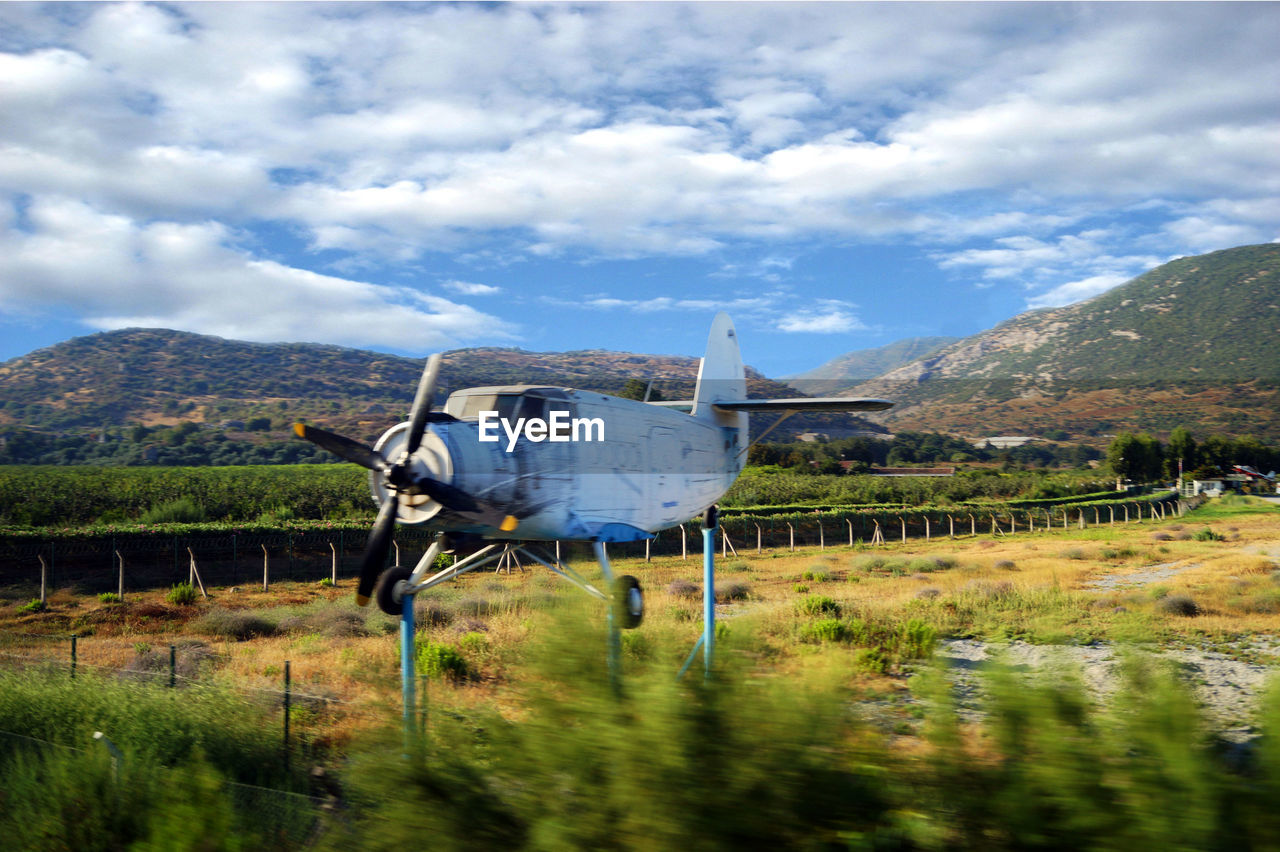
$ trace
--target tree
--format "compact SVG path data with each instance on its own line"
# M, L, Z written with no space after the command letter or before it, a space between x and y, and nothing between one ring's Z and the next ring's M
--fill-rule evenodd
M636 378L627 379L627 381L623 388L617 395L622 398L637 400L644 400L647 392L649 401L658 401L663 399L663 396L655 389L650 390L649 383L642 379Z
M1108 448L1107 461L1112 470L1118 478L1142 483L1161 477L1163 452L1159 442L1147 434L1120 433Z
M1199 466L1199 458L1198 447L1188 430L1182 427L1176 427L1171 433L1167 449L1168 475L1172 477L1177 476L1180 459L1182 471L1189 471Z

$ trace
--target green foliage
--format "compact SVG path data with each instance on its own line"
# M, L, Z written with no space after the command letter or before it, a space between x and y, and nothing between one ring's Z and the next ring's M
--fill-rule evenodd
M802 623L799 627L799 637L801 641L811 643L840 642L850 638L850 632L846 624L838 618L824 618L818 620Z
M903 624L897 638L897 652L900 658L907 659L924 659L931 656L937 639L937 630L931 625L919 619L911 618Z
M188 606L196 604L197 594L197 589L189 582L180 582L172 587L166 596L166 600L172 604L182 606Z
M419 638L416 642L418 664L424 675L431 678L458 681L468 679L472 674L469 664L457 647L451 644Z
M253 610L230 610L222 608L213 608L192 624L196 631L217 637L241 641L257 637L273 635L278 632L277 624L269 618Z
M46 602L36 598L18 607L17 611L22 614L30 614L42 612L48 609Z
M841 609L838 603L829 596L821 595L810 595L796 605L797 614L810 617L821 616L839 617Z
M1226 537L1210 528L1207 527L1196 532L1193 536L1194 540L1199 541L1224 541Z
M98 600L104 604L118 604L122 602L122 600L118 593L111 592L106 592L98 594Z

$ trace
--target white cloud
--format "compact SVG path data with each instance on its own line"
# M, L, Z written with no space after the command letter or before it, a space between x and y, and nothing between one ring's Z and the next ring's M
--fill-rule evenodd
M0 25L10 34L0 58L0 192L17 205L27 198L76 199L93 211L77 245L51 226L13 230L5 239L8 269L36 258L49 270L110 260L120 280L149 280L159 237L204 246L211 269L245 269L289 292L323 288L324 272L378 271L458 249L512 258L710 256L722 269L747 269L739 254L796 253L795 245L906 241L926 247L946 270L972 272L981 285L1020 284L1044 304L1137 269L1143 261L1280 236L1279 89L1259 83L1280 76L1280 13L1273 4L1040 4L635 4L557 5L97 4L66 7L0 3ZM273 268L230 246L236 241L269 243L264 226L299 236L313 254L279 255ZM777 320L791 328L855 327L847 310L832 308ZM106 288L94 316L133 316L126 288ZM334 277L370 304L397 305L387 288ZM495 328L492 317L440 305L459 327ZM41 298L32 288L5 281L8 302ZM1136 206L1153 199L1178 199L1147 210L1135 225ZM54 263L50 241L67 255Z
M1059 307L1091 298L1130 280L1131 276L1117 275L1100 275L1065 283L1027 300L1027 308Z
M462 304L407 289L329 276L252 257L230 246L232 235L220 224L137 223L123 216L103 214L80 202L39 198L26 210L29 231L10 230L0 238L0 305L72 313L94 328L107 329L134 326L160 326L258 341L306 340L355 345L385 345L418 352L469 342L512 338L512 325Z
M493 285L455 280L450 280L442 283L443 288L467 296L494 295L502 292L502 288Z
M775 326L781 331L795 333L844 333L867 329L866 325L846 310L839 308L815 308L800 310L780 318Z

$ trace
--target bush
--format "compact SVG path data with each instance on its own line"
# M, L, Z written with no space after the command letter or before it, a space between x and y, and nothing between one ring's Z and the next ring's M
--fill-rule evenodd
M138 521L144 524L171 523L199 523L206 520L206 513L203 507L197 504L190 497L182 497L154 506L142 514Z
M1166 614L1188 617L1199 615L1202 611L1198 604L1191 598L1185 595L1167 595L1157 602L1157 610Z
M817 566L803 572L800 579L804 581L813 582L827 582L830 578L830 573L822 566Z
M937 631L933 626L921 620L913 618L907 621L902 627L898 637L897 650L899 656L905 659L923 659L928 657L932 654L937 638Z
M1193 537L1197 541L1224 541L1226 537L1207 527L1195 533Z
M194 628L207 634L240 641L261 636L269 636L278 633L278 628L275 623L254 612L245 610L230 610L218 608L210 611L197 621Z
M17 608L17 612L23 614L31 614L46 611L48 608L46 603L37 598Z
M800 625L799 636L801 641L813 643L834 642L844 641L849 638L850 633L847 626L838 618L825 618Z
M734 583L728 583L721 587L716 589L716 598L717 602L727 602L731 601L744 600L750 597L750 589L749 585L745 583L736 582Z
M419 667L424 675L431 678L459 681L468 679L471 675L470 666L457 647L447 643L434 642L428 639L418 639L417 644L417 655Z
M667 586L667 592L674 597L684 599L692 599L701 597L702 591L700 585L684 579L675 579Z
M187 606L195 604L196 600L197 591L193 585L189 582L182 582L173 586L166 596L166 600L172 604L182 606Z
M122 600L118 593L111 592L105 592L98 595L99 601L104 604L118 604L122 602Z
M841 609L838 603L828 596L822 595L810 595L797 604L797 612L801 615L812 616L840 617Z

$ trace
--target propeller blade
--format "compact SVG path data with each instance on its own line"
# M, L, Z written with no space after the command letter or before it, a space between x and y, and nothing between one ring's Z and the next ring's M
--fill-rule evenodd
M452 511L469 513L478 511L479 507L475 499L465 492L449 484L427 477L421 477L414 484L414 488L420 491L446 508Z
M428 358L416 392L410 417L410 423L405 452L412 457L420 445L430 412L442 358L438 352Z
M360 606L367 606L377 580L385 565L391 547L399 499L392 493L384 501L371 531L361 563L356 595L356 603Z
M386 470L387 461L375 450L347 437L301 423L294 423L294 433L299 437L307 440L343 459L371 470Z

